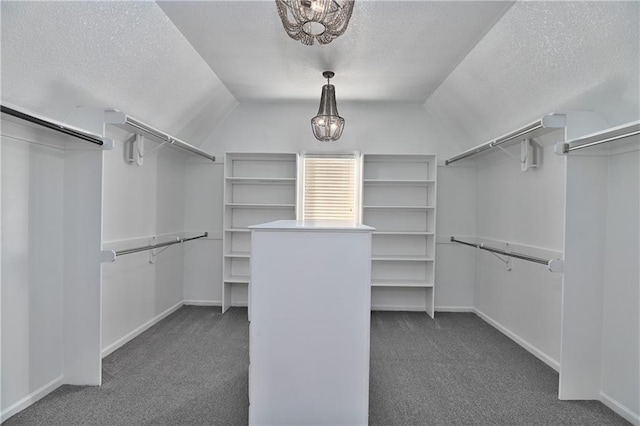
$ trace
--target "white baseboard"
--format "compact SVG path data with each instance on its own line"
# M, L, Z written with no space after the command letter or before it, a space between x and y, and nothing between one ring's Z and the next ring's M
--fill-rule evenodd
M606 406L631 423L636 426L640 426L640 414L634 412L605 393L600 391L600 401Z
M185 305L198 306L222 306L222 302L217 300L184 300L183 304Z
M62 374L51 381L28 395L7 408L0 413L0 422L4 422L12 416L23 410L33 404L59 387L64 384Z
M447 312L468 313L473 313L475 309L471 306L436 306L435 309L436 312Z
M481 311L474 307L473 312L475 313L486 322L506 335L532 354L558 372L560 371L560 366L559 362L555 360L510 330Z
M103 358L109 355L145 331L183 306L183 302L181 301L155 317L143 324L126 335L103 349L100 356Z
M405 311L422 312L426 312L425 307L421 306L399 305L381 305L375 304L377 305L371 305L371 311Z
M248 307L248 302L231 302L230 308L231 307Z

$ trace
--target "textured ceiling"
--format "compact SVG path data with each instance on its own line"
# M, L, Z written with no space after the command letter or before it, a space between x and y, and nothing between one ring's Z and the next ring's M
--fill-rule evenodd
M59 2L1 1L1 53L2 101L16 105L62 121L77 106L114 107L172 134L176 134L204 110L208 117L193 125L205 132L222 120L237 102L214 73L155 3L129 1L121 2L99 1Z
M52 2L1 1L1 100L62 121L76 105L118 108L143 121L197 145L236 107L238 101L283 101L306 99L317 105L324 69L334 69L339 105L348 100L422 102L464 146L476 145L550 112L569 109L598 111L613 125L638 118L640 29L639 22L640 2L505 2L357 1L348 33L326 46L305 46L287 37L279 21L273 0L197 2L104 1Z
M339 100L424 102L428 97L506 11L513 2L403 1L377 1L357 0L351 22L345 34L328 45L305 46L287 36L278 17L274 1L247 1L157 2L161 8L231 92L239 100L273 100L316 99L324 82L320 72L327 69L337 72L334 81Z
M594 2L578 1L546 2L517 2L430 97L426 105L451 132L453 137L466 149L499 136L549 113L568 110L595 111L612 126L639 119L640 81L640 2Z

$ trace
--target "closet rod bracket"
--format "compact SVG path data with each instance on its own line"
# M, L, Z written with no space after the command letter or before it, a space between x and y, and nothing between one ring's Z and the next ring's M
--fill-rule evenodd
M492 251L489 251L490 253L491 254L497 258L505 264L505 270L510 272L512 269L512 261L511 263L512 258L509 254L510 252L509 243L505 243L506 247L504 251L506 253L507 257L506 259L501 257L501 256L496 253ZM487 249L487 247L485 247L485 243L480 243L479 248L482 249Z
M115 250L101 250L101 262L104 263L110 263L115 262L117 256Z
M149 262L150 264L154 264L157 256L169 248L169 246L168 245L160 248L155 248L150 250L149 253ZM157 237L155 236L151 238L150 245L155 246L157 242ZM171 242L180 243L181 241L180 237L175 236L172 240L168 241Z
M549 271L552 272L559 273L563 273L564 271L564 261L561 259L550 259L547 265Z

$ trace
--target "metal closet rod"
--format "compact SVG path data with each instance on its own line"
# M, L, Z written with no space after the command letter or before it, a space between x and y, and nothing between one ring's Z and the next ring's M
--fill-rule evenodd
M450 240L457 243L469 246L488 251L494 253L503 255L528 261L546 265L548 266L552 260L535 257L514 252L508 252L503 250L497 249L490 247L484 246L484 243L478 244L471 243L459 240L452 236Z
M503 144L507 142L515 140L537 130L545 127L542 121L537 122L532 124L504 136L479 146L466 151L449 159L445 160L445 165L448 165L454 162L468 157Z
M152 245L145 246L117 251L115 252L116 256L120 256L154 249L182 243L194 240L208 237L208 231L203 234L198 236L187 238L183 238L175 241L171 241L163 243Z
M103 146L103 141L100 137L65 124L33 115L2 105L0 106L1 112L21 119L53 130L100 146Z
M128 125L153 136L154 137L171 144L213 161L215 161L216 157L187 143L175 138L156 129L138 121L128 116L126 116L125 120Z
M618 140L637 135L640 135L640 130L635 130L637 131L633 131L619 135L579 145L572 146L568 143L563 144L562 153L566 154L567 153L576 150L580 149L594 146Z

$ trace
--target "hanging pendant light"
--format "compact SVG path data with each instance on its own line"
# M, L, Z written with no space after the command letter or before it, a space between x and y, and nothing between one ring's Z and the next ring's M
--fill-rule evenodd
M322 75L327 79L327 84L323 86L322 91L319 109L317 115L311 119L312 130L317 140L324 142L329 142L336 141L341 137L344 127L345 121L338 113L335 96L335 86L330 84L329 80L334 77L334 72L330 71L324 71Z
M277 8L285 30L290 37L301 42L306 45L312 45L316 40L321 44L328 44L334 39L343 34L346 30L353 10L354 0L276 0Z

